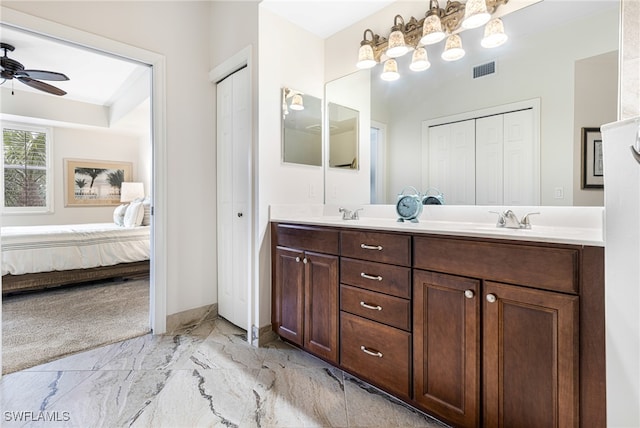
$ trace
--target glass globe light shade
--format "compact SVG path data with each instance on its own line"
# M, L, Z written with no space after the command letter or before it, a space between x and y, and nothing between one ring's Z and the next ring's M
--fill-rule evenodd
M396 30L391 33L389 37L387 50L385 51L386 55L390 58L396 58L406 54L409 50L405 43L403 31Z
M429 68L431 64L428 60L427 52L424 47L419 47L414 50L412 57L412 61L409 68L413 71L421 71L425 70Z
M294 94L296 95L293 95L290 107L293 110L298 110L296 111L304 110L303 100L302 95L298 94Z
M355 66L360 69L366 69L374 67L376 63L372 46L369 44L364 44L360 46L358 54L358 61Z
M460 36L455 33L447 38L444 51L441 56L443 60L448 61L453 61L457 60L461 58L465 55L465 51L462 47L462 42Z
M485 24L490 20L491 16L488 12L485 0L468 0L465 5L465 13L464 18L461 24L463 28L468 29L475 28Z
M481 45L486 48L492 48L497 47L503 44L507 41L508 37L504 31L504 26L502 20L499 18L497 18L492 20L486 25L484 33L484 37L481 42Z
M381 75L381 78L386 81L392 81L396 80L400 77L398 72L397 63L395 59L390 59L386 61L385 60L383 72Z
M423 35L420 41L421 45L428 45L436 43L444 39L445 38L445 34L442 29L441 21L438 15L434 14L427 16L424 21L423 26Z

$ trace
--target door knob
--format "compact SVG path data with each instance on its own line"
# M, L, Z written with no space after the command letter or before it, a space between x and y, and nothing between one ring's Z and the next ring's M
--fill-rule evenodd
M238 212L237 215L239 217L243 217L243 213L242 212Z

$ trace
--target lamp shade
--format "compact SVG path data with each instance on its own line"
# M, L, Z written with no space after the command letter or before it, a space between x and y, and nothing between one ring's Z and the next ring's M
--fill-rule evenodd
M401 56L407 53L409 49L405 43L404 35L401 30L396 30L391 33L389 37L388 43L388 47L385 53L388 57L392 58L396 58Z
M290 105L290 109L299 111L304 110L303 98L301 94L297 94L293 95L292 100Z
M431 64L428 60L427 52L424 47L419 47L414 50L412 57L412 61L409 68L413 71L421 71L425 70L429 68Z
M136 199L144 198L144 186L142 182L121 182L120 202L130 202Z
M460 36L455 33L447 38L446 42L445 49L441 56L443 60L448 61L453 61L457 60L461 58L465 55L465 51L462 47L462 42Z
M396 60L392 59L388 59L384 64L383 74L381 74L381 78L386 81L393 81L398 79L399 77L398 69Z
M503 44L507 41L508 37L504 31L504 26L502 20L499 18L497 18L492 20L485 26L484 37L481 42L481 45L486 48L492 48L497 47Z
M423 25L423 35L420 41L421 44L426 45L437 43L445 38L445 34L442 29L441 20L437 14L429 14L425 19Z
M366 69L374 67L376 63L372 46L369 44L362 44L359 49L358 56L358 61L355 66L360 69Z
M486 2L485 0L468 0L465 5L465 11L464 18L461 24L463 28L468 29L475 28L485 24L489 21L491 16L488 12Z

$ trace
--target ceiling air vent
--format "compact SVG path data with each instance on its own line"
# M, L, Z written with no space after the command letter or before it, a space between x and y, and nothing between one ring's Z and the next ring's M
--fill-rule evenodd
M484 76L488 75L493 74L496 72L496 65L495 61L491 61L491 62L476 66L473 69L473 78L475 79Z

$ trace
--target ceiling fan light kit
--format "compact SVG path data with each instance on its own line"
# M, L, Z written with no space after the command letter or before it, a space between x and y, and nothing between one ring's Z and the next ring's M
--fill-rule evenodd
M394 80L400 77L394 60L393 79L389 79L389 58L397 58L410 51L414 51L410 68L414 72L428 69L430 64L426 59L426 50L428 45L433 45L445 39L446 43L440 56L446 61L455 61L463 57L465 53L462 46L461 32L467 29L475 28L486 24L482 46L488 48L492 48L502 45L507 39L501 18L491 18L500 5L507 4L509 0L467 0L466 2L447 0L445 8L440 8L438 0L429 0L429 7L423 19L419 20L412 16L405 25L405 20L399 15L394 16L394 24L388 38L376 34L370 29L365 30L356 66L362 69L371 68L380 63L385 63L385 69L381 77L385 80Z
M41 70L34 70L26 69L20 62L8 57L7 53L15 50L14 46L7 43L0 43L0 49L4 50L4 54L0 59L0 78L4 79L0 85L9 80L15 79L24 84L33 88L53 95L62 96L67 93L63 90L40 80L57 81L66 81L70 79L64 74L57 72Z

